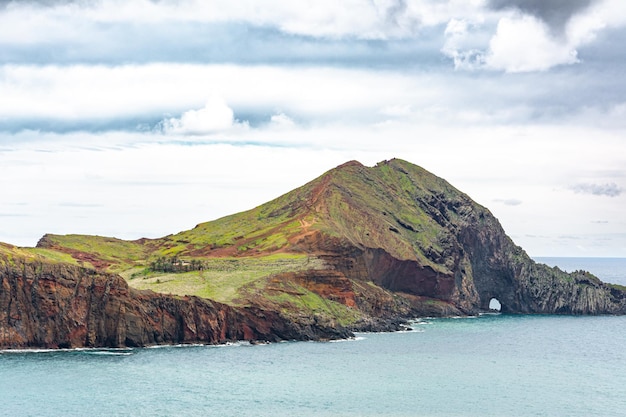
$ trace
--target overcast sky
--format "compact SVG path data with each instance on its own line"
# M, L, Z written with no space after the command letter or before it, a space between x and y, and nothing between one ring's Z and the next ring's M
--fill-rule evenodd
M32 247L44 233L86 233L130 239L164 236L228 214L252 208L305 183L341 163L355 159L367 165L395 157L413 162L444 178L494 213L510 236L532 256L626 256L626 13L625 0L328 0L306 1L262 0L43 0L0 2L0 241Z

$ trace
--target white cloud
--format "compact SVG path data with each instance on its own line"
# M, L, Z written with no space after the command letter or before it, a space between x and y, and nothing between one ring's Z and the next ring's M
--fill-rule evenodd
M621 27L626 26L626 3L621 0L603 0L596 2L584 13L573 16L567 27L567 36L573 43L580 44L586 43L593 41L598 32L605 29Z
M227 38L206 36L205 28L227 24L265 28L278 38L294 35L315 38L328 43L330 61L337 41L411 39L418 44L431 45L430 53L439 51L452 58L457 69L492 69L510 72L541 71L560 65L577 63L577 48L593 41L600 31L626 25L626 4L621 0L595 1L590 7L581 9L568 20L562 34L555 34L540 18L506 8L491 10L486 0L414 0L379 0L317 1L313 8L307 1L255 0L220 0L134 1L110 0L99 1L57 3L52 7L36 7L30 2L12 2L4 9L0 9L0 44L8 61L15 62L13 52L23 59L37 61L48 57L80 62L105 59L127 61L157 55L161 61L182 59L173 45L195 44L180 54L189 59L205 46L227 41L229 48L235 48L237 43L246 45L245 32ZM167 43L169 33L176 37L161 56L152 43L155 39ZM226 61L251 59L234 51L219 56ZM280 58L281 49L277 47L261 59ZM444 45L435 46L440 34L445 26ZM320 48L310 52L310 58L319 58ZM92 54L92 48L97 48L100 53Z
M212 133L229 129L234 125L234 112L221 98L213 96L206 103L202 109L185 111L180 118L171 118L163 121L163 129L168 133L187 135L199 135Z
M534 17L526 15L517 15L519 16L502 18L498 25L497 32L490 42L489 51L485 58L486 67L511 72L542 71L558 65L578 63L577 52L569 43L553 37L545 23Z
M460 69L469 70L478 69L484 66L484 45L480 44L481 37L476 34L483 29L483 22L470 22L465 19L451 19L448 23L444 32L445 42L441 50L443 54L453 59L454 63L455 69Z
M513 198L509 198L507 199L497 199L493 200L494 202L503 204L509 206L517 206L522 204L523 203L521 200Z
M555 36L545 22L533 16L511 12L507 14L498 16L496 26L492 16L486 21L472 21L465 19L451 19L448 23L444 32L445 42L441 50L443 54L453 59L455 70L476 70L481 69L502 70L508 72L518 72L543 71L562 64L570 64L578 62L576 49L571 46L571 42ZM487 35L492 24L495 28L495 33Z
M71 39L80 27L84 38L103 35L102 29L111 24L160 24L166 22L188 22L215 23L231 21L263 26L272 26L293 34L320 37L355 37L363 39L383 39L414 36L422 25L434 26L445 22L454 15L480 12L483 2L455 0L433 2L426 0L408 2L404 0L348 0L339 2L332 0L321 0L312 4L308 1L254 0L240 0L235 2L227 0L202 1L198 0L161 1L136 0L131 2L120 0L58 4L54 7L38 8L31 4L14 2L0 16L0 40L7 40L18 34L17 41L25 44L53 39ZM71 21L80 25L66 24Z
M219 130L228 127L239 114L261 114L266 119L278 109L288 109L291 120L315 120L320 123L336 120L350 121L363 120L372 121L372 117L379 117L380 107L394 106L398 100L419 108L443 97L444 81L438 77L418 77L390 71L371 72L367 71L318 67L298 67L294 68L258 66L156 64L143 65L105 66L18 66L12 65L0 67L0 89L3 98L0 102L0 118L15 124L22 123L24 128L38 129L42 121L54 121L56 126L71 122L110 121L129 119L155 123L163 119L167 127L182 132ZM218 97L224 102L213 102L205 109L207 95Z
M270 119L270 127L276 129L288 129L292 128L296 126L296 124L293 119L281 112L277 114L272 115Z
M173 134L198 134L245 127L248 120L252 127L269 122L268 127L286 127L292 122L306 126L375 124L387 121L441 125L475 125L523 123L535 123L537 115L552 122L594 126L623 126L624 103L610 103L615 94L602 85L610 79L597 79L598 87L586 86L588 93L582 94L570 86L580 78L568 75L548 76L511 75L506 78L478 77L471 72L450 73L379 71L322 67L290 67L212 65L148 64L116 66L0 66L0 121L0 130L17 131L24 129L61 132L71 130L149 130L160 123ZM590 102L585 94L596 94L596 101ZM554 120L553 107L559 112ZM215 97L207 105L207 97ZM608 94L605 101L600 94Z
M503 9L498 13L453 18L449 20L444 33L445 42L441 50L443 54L453 59L456 69L474 70L481 69L502 70L508 72L520 72L545 71L559 65L569 65L579 63L578 50L581 46L589 44L595 40L599 32L611 28L626 27L626 3L620 0L605 0L593 3L590 7L581 9L564 21L563 30L555 30L537 16L510 9ZM497 28L486 43L485 36L495 17L497 21Z
M411 105L407 104L400 104L396 105L387 106L379 111L384 115L394 117L403 117L408 116L412 114L412 110Z

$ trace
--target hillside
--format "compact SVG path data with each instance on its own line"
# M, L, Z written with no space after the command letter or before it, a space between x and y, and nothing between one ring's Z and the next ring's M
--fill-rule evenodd
M132 288L182 296L195 296L216 301L237 308L254 308L278 313L281 318L293 323L316 323L325 328L361 330L396 329L400 319L424 315L466 315L487 311L492 298L499 300L504 313L626 314L626 297L622 287L607 285L585 271L571 274L533 262L522 249L514 244L491 213L445 181L419 167L402 160L394 159L367 168L354 160L331 170L305 185L254 209L197 225L194 229L156 239L128 241L105 237L72 235L45 235L34 249L19 249L52 262L72 263L81 268L103 274L120 274Z

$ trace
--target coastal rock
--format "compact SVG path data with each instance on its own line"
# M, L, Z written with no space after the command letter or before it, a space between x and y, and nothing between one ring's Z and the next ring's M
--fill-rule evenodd
M254 307L238 308L196 297L178 297L131 289L121 277L75 266L14 259L0 259L0 348L67 348L90 347L133 347L160 344L197 343L215 344L243 340L255 341L312 340L344 338L352 335L348 330L336 327L330 328L314 322L300 323L281 317L278 312L261 310Z
M353 282L371 282L404 300L403 308L392 307L393 314L407 314L406 302L411 306L408 315L465 315L488 311L491 298L498 299L503 313L580 314L626 314L626 294L621 287L605 284L589 273L568 273L535 262L507 236L497 219L487 210L445 181L410 163L394 159L370 168L354 163L341 166L310 184L310 193L306 204L313 209L321 226L293 242L293 247L303 252L316 254L332 268ZM360 308L364 305L362 297L356 297L354 301ZM379 318L380 312L365 309Z

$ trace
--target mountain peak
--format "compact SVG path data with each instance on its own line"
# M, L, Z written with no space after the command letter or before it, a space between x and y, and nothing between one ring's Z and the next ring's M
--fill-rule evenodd
M365 166L358 161L356 160L352 160L347 162L346 162L336 167L336 169L339 169L351 167L361 167Z

